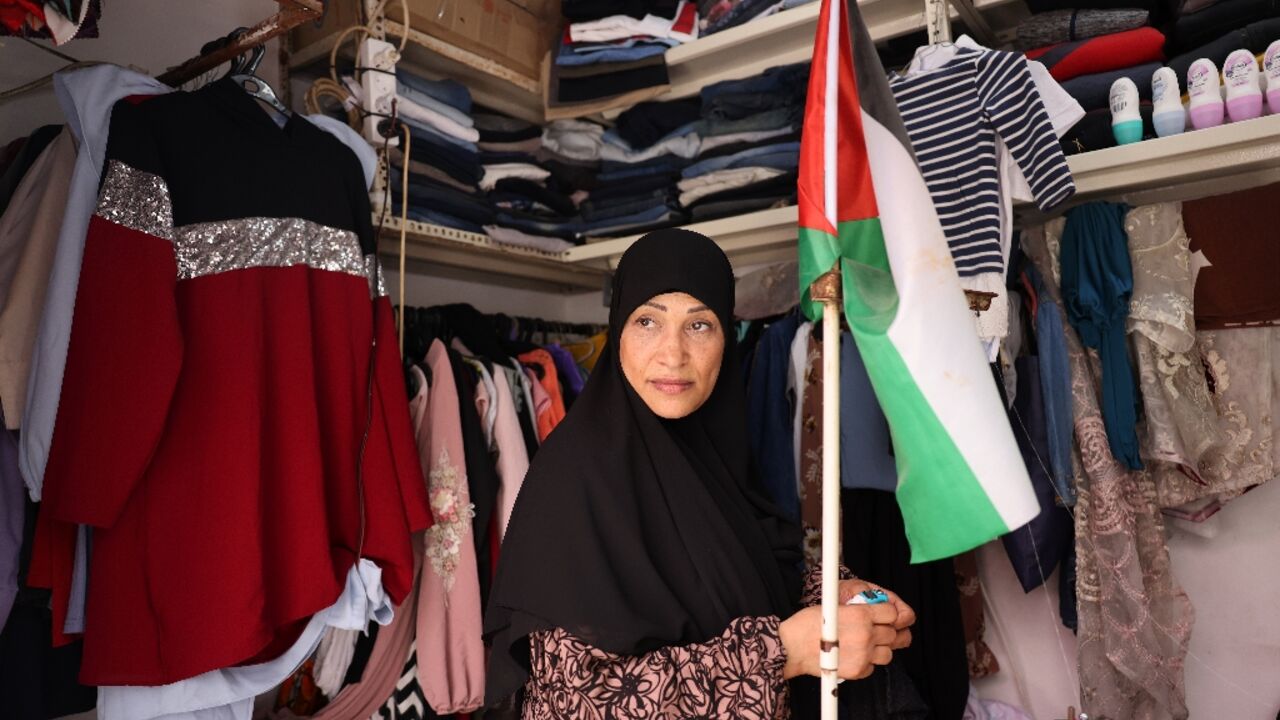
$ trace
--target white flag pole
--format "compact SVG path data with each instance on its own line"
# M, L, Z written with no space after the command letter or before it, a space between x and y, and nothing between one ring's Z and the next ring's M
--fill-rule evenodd
M841 531L840 482L840 427L839 423L841 278L838 265L817 279L810 288L810 297L823 304L823 428L822 441L823 459L822 581L821 710L822 720L836 720L838 709L837 686L839 682L837 673L839 652L838 625Z

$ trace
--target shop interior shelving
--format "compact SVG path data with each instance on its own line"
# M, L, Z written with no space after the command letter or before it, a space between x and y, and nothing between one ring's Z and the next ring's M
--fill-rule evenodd
M1199 197L1280 180L1280 114L1239 123L1068 157L1079 190L1073 203L1102 198L1123 199L1132 203ZM563 291L598 289L604 278L636 237L608 239L576 247L559 254L511 248L494 243L485 236L412 222L407 226L411 258L439 265L449 271L468 271ZM739 266L794 258L797 214L795 206L771 209L686 226L715 239ZM397 250L398 220L393 219L384 226L384 250ZM1032 207L1020 206L1017 213L1027 222L1041 217Z

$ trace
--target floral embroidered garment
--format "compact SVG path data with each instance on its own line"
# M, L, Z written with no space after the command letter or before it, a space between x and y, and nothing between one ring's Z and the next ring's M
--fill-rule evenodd
M1188 237L1183 227L1180 203L1166 203L1136 207L1127 213L1125 223L1134 275L1134 291L1130 306L1128 329L1137 367L1146 416L1140 429L1143 458L1152 461L1151 469L1162 507L1176 507L1213 492L1200 469L1208 451L1224 442L1217 411L1211 397L1197 343L1193 304L1195 276L1191 266Z
M559 628L531 635L530 678L527 684L522 715L523 720L595 719L630 720L674 720L678 718L728 718L751 720L784 720L790 717L789 690L782 674L786 659L778 628L782 620L775 616L735 619L720 636L704 643L662 648L637 656L623 656L602 651ZM821 573L813 570L806 574L801 603L809 607L820 602ZM841 566L841 579L853 579L853 574Z
M1187 719L1183 667L1193 619L1193 606L1173 577L1155 485L1149 472L1128 470L1111 455L1098 401L1099 363L1095 353L1086 353L1075 331L1065 333L1072 379L1073 410L1081 473L1077 480L1078 501L1075 510L1077 557L1077 603L1079 618L1079 667L1083 709L1092 717L1141 720L1169 717ZM1043 275L1049 296L1060 303L1058 256L1063 220L1056 219L1023 233L1024 249Z
M417 645L419 682L431 707L440 714L472 712L483 704L485 653L482 637L482 613L476 551L472 536L473 508L468 491L458 393L446 348L436 339L425 358L434 382L430 386L420 377L419 392L410 404L414 426L436 524L426 532L417 611Z

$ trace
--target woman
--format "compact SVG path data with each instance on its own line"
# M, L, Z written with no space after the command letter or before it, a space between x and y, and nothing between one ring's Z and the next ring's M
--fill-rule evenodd
M819 673L820 609L801 606L800 535L758 492L751 477L744 394L733 350L732 324L734 283L730 262L710 239L689 231L672 229L649 233L626 251L614 279L608 342L587 385L563 423L539 451L517 499L484 627L492 649L486 693L489 706L506 704L524 688L523 718L787 718L787 679ZM911 609L895 597L888 605L840 607L840 677L861 679L910 642ZM847 599L869 585L845 579L840 594ZM819 582L813 574L805 584L811 597Z

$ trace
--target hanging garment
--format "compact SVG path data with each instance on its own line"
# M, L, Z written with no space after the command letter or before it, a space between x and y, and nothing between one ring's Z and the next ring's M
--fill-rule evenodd
M1192 253L1203 256L1205 266L1196 278L1194 304L1196 326L1202 330L1280 323L1280 291L1270 269L1280 264L1280 250L1272 240L1276 225L1280 220L1280 209L1271 200L1280 189L1280 183L1182 203L1182 216Z
M1143 457L1165 464L1154 472L1162 503L1189 491L1191 495L1172 505L1182 505L1200 496L1194 489L1206 487L1199 467L1205 454L1225 440L1211 396L1196 341L1196 329L1193 308L1195 277L1178 202L1136 207L1126 215L1125 223L1134 275L1134 290L1127 322L1136 361L1144 408Z
M776 504L794 520L799 521L799 500L794 469L791 424L795 402L786 396L786 383L790 368L790 350L799 322L798 313L792 312L770 325L760 337L750 371L747 398L747 425L754 457L765 489Z
M871 384L864 362L851 333L843 332L841 336L840 420L841 436L841 483L843 487L853 489L871 489L894 492L898 483L898 473L888 424Z
M906 603L916 610L919 620L912 630L912 646L894 653L894 665L903 669L930 711L929 718L936 720L960 717L967 700L969 683L969 670L958 589L952 559L912 564L901 513L894 494L876 490L843 490L842 494L844 563L853 574L894 590Z
M490 539L489 528L494 516L499 480L490 450L490 432L486 432L487 424L478 401L480 391L485 385L482 377L462 356L457 350L450 348L448 355L459 398L459 411L462 429L466 479L470 501L474 506L474 515L471 523L472 541L476 551L476 562L480 588L481 607L487 605L491 584Z
M1036 92L1026 60L1017 54L960 48L947 63L929 69L923 49L917 53L916 69L889 81L965 289L995 294L988 312L997 321L987 337L1001 338L1000 318L1007 318L1008 308L1004 291L1005 258L1002 250L1001 191L996 150L996 136L1001 137L1028 180L1038 206L1046 211L1073 195L1075 186L1046 111Z
M1073 540L1072 518L1059 499L1049 472L1047 458L1049 454L1037 356L1030 355L1017 358L1017 390L1010 412L1010 422L1040 507L1040 513L1027 524L1003 536L1001 540L1024 592L1030 592L1044 584L1068 554Z
M5 213L17 189L33 165L56 138L63 133L63 125L46 125L39 128L29 136L21 141L14 152L12 157L0 173L0 214Z
M1114 457L1131 469L1142 469L1136 430L1138 400L1125 339L1125 324L1133 288L1133 274L1123 222L1127 207L1119 204L1096 202L1068 210L1061 236L1061 290L1067 316L1085 346L1097 350L1103 366L1103 385L1102 404L1108 442Z
M280 652L294 641L304 619L333 603L356 552L381 564L388 593L398 599L409 590L409 533L431 523L408 423L398 357L374 348L394 348L392 310L382 295L370 305L368 293L379 286L361 246L372 244L363 174L350 150L302 118L279 127L235 84L219 82L198 91L115 105L101 200L89 231L76 299L76 312L46 485L45 508L56 519L94 525L93 576L87 612L84 678L98 684L163 684ZM274 169L253 176L273 178L272 189L243 180L244 164L226 160L245 157ZM271 517L270 530L249 531L245 517ZM295 168L287 193L279 193L280 167ZM148 622L122 622L140 607L152 609ZM331 498L353 498L363 486L366 502L332 504ZM180 146L184 162L160 160ZM195 611L205 619L197 626L181 620ZM257 607L243 605L246 596L268 599ZM224 189L213 195L198 191L212 183ZM268 399L248 388L271 388Z
M192 678L161 686L107 686L99 688L98 717L104 720L251 720L255 697L277 686L294 672L315 650L327 626L348 630L363 629L370 621L385 625L392 620L393 610L381 582L381 570L371 561L361 558L348 570L342 593L334 604L310 618L297 640L280 656L265 662L214 670Z
M1155 485L1147 472L1128 470L1110 453L1098 400L1100 364L1089 357L1074 333L1065 334L1071 366L1075 428L1081 462L1075 511L1080 683L1083 709L1092 716L1123 718L1159 717L1162 712L1176 718L1186 718L1183 666L1193 621L1193 606L1172 575ZM1060 301L1058 259L1064 221L1060 219L1026 230L1022 244L1044 278L1050 297Z
M535 396L539 408L537 416L539 442L544 442L553 430L565 417L565 407L554 360L546 350L540 349L521 354L518 359L526 365L537 366L541 372L534 371L537 381L545 394L549 404L545 405Z
M378 631L365 667L358 679L350 678L341 691L323 708L313 716L314 720L344 720L368 718L392 696L405 664L405 660L413 651L420 576L422 571L422 548L414 546L414 582L409 594L401 605L396 606L393 619L390 624Z
M0 241L5 247L4 253L15 258L11 281L0 292L4 302L0 313L0 400L8 429L17 429L22 423L32 352L62 219L67 207L69 186L76 159L74 135L68 130L59 135L23 179L9 208L0 219Z
M108 141L109 124L115 103L121 98L170 92L170 88L151 77L112 65L101 65L54 75L54 90L70 130L77 139L77 156L68 191L66 205L30 364L26 403L22 418L20 467L32 499L39 502L61 393L77 287L90 217L94 214Z
M970 679L975 680L993 675L1000 671L1000 665L995 655L984 639L986 624L985 595L980 578L976 551L970 551L953 558L957 583L969 670Z
M19 591L21 555L24 536L25 516L24 503L25 491L17 465L17 435L0 428L0 628L4 628L11 609Z
M495 365L495 377L496 393L493 401L496 405L497 416L494 428L494 442L496 449L496 468L500 481L496 502L496 529L499 540L504 537L512 511L530 463L516 410L515 399L503 368Z
M436 523L426 533L417 607L417 630L418 680L431 706L441 713L471 712L479 708L483 700L485 650L480 638L482 623L477 551L472 531L475 509L470 500L457 388L453 380L448 352L438 339L432 343L426 358L433 381L429 384L420 369L412 369L419 380L419 392L411 404L414 426Z
M316 651L315 660L312 672L316 687L327 698L334 698L341 689L346 675L353 659L360 632L356 630L339 629L330 627L326 631Z
M1045 428L1049 457L1045 459L1049 465L1057 495L1067 507L1075 505L1075 477L1072 458L1073 425L1071 399L1071 381L1061 309L1050 294L1038 269L1029 262L1025 268L1029 292L1035 299L1034 311L1036 347L1041 385L1041 398L1044 408Z

